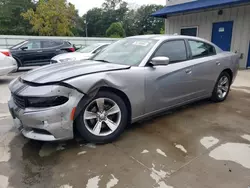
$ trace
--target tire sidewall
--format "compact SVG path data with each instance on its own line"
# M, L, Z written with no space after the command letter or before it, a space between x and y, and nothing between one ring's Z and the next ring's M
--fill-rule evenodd
M120 135L124 130L127 125L128 121L128 113L127 108L124 101L123 102L122 98L115 94L111 92L105 91L101 91L97 93L97 94L93 99L86 104L85 104L83 109L79 115L76 119L76 123L77 129L82 137L87 141L93 143L99 143L99 144L112 142L113 141L120 136ZM120 123L115 131L109 135L105 136L97 136L91 133L86 127L84 123L83 118L85 110L90 103L94 100L98 98L102 98L103 97L108 98L116 102L119 107L121 111L121 119Z

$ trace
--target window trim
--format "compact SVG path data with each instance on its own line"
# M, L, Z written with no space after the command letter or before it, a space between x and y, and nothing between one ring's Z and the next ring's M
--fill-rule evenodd
M197 59L208 57L217 55L217 52L215 46L204 41L200 40L190 39L185 40L187 41L187 45L189 46L190 55L190 59L192 60ZM209 55L201 57L194 58L192 52L191 47L189 43L189 41L201 42L202 43L212 46L214 49L214 54Z
M189 29L196 28L197 29L196 32L196 36L194 37L198 37L199 35L199 26L184 26L180 28L180 36L181 34L181 30L184 29ZM187 35L183 35L181 36L185 36Z
M190 60L189 58L189 54L188 49L189 51L187 44L185 40L185 38L181 38L179 39L170 39L162 41L159 45L155 50L149 59L147 64L146 65L146 66L149 65L149 64L151 60L155 55L157 51L164 43L174 41L183 41L185 45L186 53L186 60L175 62L169 62L169 64L181 63L186 61Z
M99 51L100 48L101 50L108 46L108 44L105 44L105 45L101 45L91 52L91 53L95 53ZM101 48L103 48L101 49Z

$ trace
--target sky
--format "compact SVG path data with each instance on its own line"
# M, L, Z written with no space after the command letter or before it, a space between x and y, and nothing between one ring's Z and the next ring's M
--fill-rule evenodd
M95 7L101 7L101 6L104 1L105 0L67 0L70 2L75 5L76 9L78 9L79 13L80 17L81 16L86 13L89 9L91 9ZM166 4L166 0L125 0L126 2L139 5L148 4L155 4L164 5Z

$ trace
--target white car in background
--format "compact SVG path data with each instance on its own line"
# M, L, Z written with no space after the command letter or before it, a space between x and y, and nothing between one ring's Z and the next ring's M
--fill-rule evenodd
M97 43L89 46L78 49L76 52L71 53L67 53L61 54L56 56L51 59L51 64L56 63L61 63L73 61L83 60L88 59L94 56L94 55L102 50L110 44L111 43Z
M0 50L0 76L6 75L12 72L15 72L17 69L17 63L15 59L13 58L9 50Z

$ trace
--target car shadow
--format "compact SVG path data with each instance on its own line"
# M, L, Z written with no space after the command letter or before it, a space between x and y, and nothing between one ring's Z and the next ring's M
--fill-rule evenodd
M5 84L9 84L13 78L1 78L0 76L0 85Z

